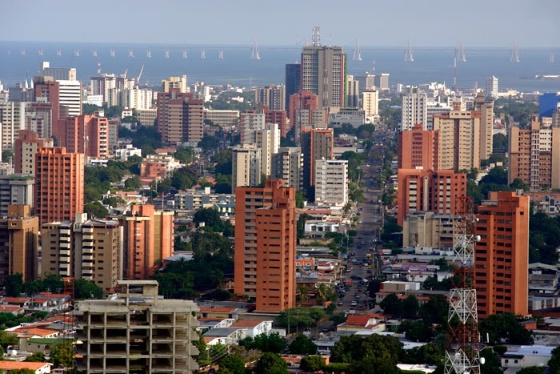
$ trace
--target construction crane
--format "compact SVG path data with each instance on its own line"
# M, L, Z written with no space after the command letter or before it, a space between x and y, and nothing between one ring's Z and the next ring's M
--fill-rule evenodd
M142 65L141 69L137 78L136 79L136 85L139 85L140 84L140 80L143 73L144 67L144 65Z

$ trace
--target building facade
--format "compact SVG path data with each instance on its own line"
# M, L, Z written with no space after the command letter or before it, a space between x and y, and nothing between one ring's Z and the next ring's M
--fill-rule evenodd
M420 91L416 88L412 88L409 92L403 95L402 100L402 109L401 130L408 130L412 129L414 125L421 124L423 129L427 130L427 97L426 93Z
M281 147L278 152L272 156L272 166L271 170L273 179L283 179L285 187L292 187L301 192L303 188L303 155L299 147Z
M346 56L341 47L319 46L308 46L303 49L301 56L301 89L312 92L319 96L320 108L339 107L343 107L345 98L344 93L346 81Z
M192 94L181 92L181 88L171 88L167 91L159 92L157 96L157 123L158 131L161 135L164 142L172 144L176 144L186 142L199 142L203 136L203 110L204 106L202 100L194 99Z
M315 167L315 203L319 204L340 206L344 206L348 201L348 160L320 160L316 160Z
M332 128L330 129L323 128L321 129L311 129L302 133L301 146L302 152L304 156L303 175L303 184L305 189L312 193L315 191L310 191L315 184L314 180L315 176L315 164L316 160L332 160L334 157L334 132Z
M256 147L255 145L245 145L243 146L232 148L232 191L235 191L237 187L246 186L256 186L260 183L261 177L261 149Z
M417 124L410 129L401 131L398 135L398 169L412 169L421 168L425 170L438 170L439 166L439 159L438 155L439 149L439 131L432 131L424 130L421 124Z
M5 175L0 175L0 216L4 217L8 215L8 207L13 204L22 205L29 205L33 210L34 204L34 176L22 174L7 174Z
M84 206L84 155L79 153L68 153L64 147L57 148L43 148L38 151L36 155L35 188L35 214L40 218L40 224L56 221L68 221L73 219L77 213L82 213Z
M478 208L475 232L480 238L475 247L475 270L474 279L477 291L477 298L478 314L482 319L492 314L507 313L524 316L528 314L528 299L529 217L530 211L529 196L518 196L513 192L490 192L488 201L483 201Z
M37 133L27 130L20 130L18 137L15 142L15 150L14 154L15 172L28 175L35 175L35 156L38 151L43 148L50 148L54 146L53 139L41 139Z

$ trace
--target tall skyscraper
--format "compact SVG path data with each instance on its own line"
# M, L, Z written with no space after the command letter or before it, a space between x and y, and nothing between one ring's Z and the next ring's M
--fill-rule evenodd
M322 159L315 162L315 203L336 206L344 206L348 201L348 160L324 160Z
M142 205L134 205L126 215L119 217L119 222L123 229L123 255L122 259L123 267L123 279L147 279L153 275L157 269L156 263L172 255L174 246L174 219L173 212L156 211L153 205L147 204Z
M365 117L368 118L376 116L379 114L378 104L379 98L379 92L375 90L369 89L362 92L362 109L365 113Z
M411 88L409 92L403 95L402 100L402 111L401 130L410 130L415 124L422 124L425 131L427 128L427 95L423 92L419 92L417 88Z
M22 102L15 102L10 101L6 102L0 102L0 147L0 152L6 150L14 150L15 146L15 141L18 136L20 130L25 129L26 103ZM8 160L3 160L1 161L5 162Z
M494 76L492 76L486 79L486 95L487 95L497 99L499 91L498 82L498 78Z
M537 117L534 117L530 125L526 128L521 128L517 126L511 126L509 133L509 154L508 183L512 183L516 178L520 179L529 186L532 191L537 191L545 189L556 189L560 188L560 127L548 127L542 126Z
M50 148L54 145L52 139L40 139L37 133L27 130L20 130L18 137L15 142L14 163L15 161L15 172L35 176L35 156L38 151L43 148Z
M389 79L390 74L386 73L382 73L380 74L376 74L374 79L375 85L376 88L381 92L386 92L390 90Z
M82 114L82 86L81 82L74 80L57 80L59 87L59 102L61 110L61 117L74 116L78 116Z
M493 99L486 99L483 93L478 93L474 101L474 111L480 113L480 160L488 160L493 152L493 138L494 116L494 103Z
M398 225L403 226L404 219L408 213L415 212L425 212L429 211L439 214L446 215L455 214L458 209L458 198L466 196L466 174L462 173L456 173L450 170L442 170L436 171L417 169L398 169L398 184L397 199L398 203L397 220Z
M360 97L359 88L359 81L354 80L354 76L348 74L346 81L346 100L345 107L358 108L359 106Z
M161 135L164 142L172 144L176 144L184 142L199 142L203 136L203 101L194 99L191 93L182 93L180 88L170 88L167 92L159 92L157 96L157 109L158 131Z
M285 108L288 113L290 112L290 96L300 91L301 87L300 83L301 75L301 64L296 63L294 64L286 64L285 71L285 84L286 90L285 95L286 103Z
M301 57L301 89L312 92L319 97L320 108L339 107L344 107L344 92L346 83L345 60L346 57L342 47L336 47L313 45L304 47Z
M265 128L266 120L266 113L265 109L259 109L257 110L249 110L241 112L239 121L240 143L242 145L246 145L256 144L256 132Z
M68 221L73 219L77 213L82 213L84 206L84 155L79 153L67 153L65 147L60 148L43 148L38 151L36 155L35 186L35 211L40 220L40 224L56 221Z
M313 200L311 197L314 195L314 190L315 166L316 160L332 160L334 157L334 133L332 128L330 129L312 129L303 133L302 134L301 148L304 156L303 171L303 185L308 194L308 199Z
M256 186L260 184L261 178L261 149L256 147L256 145L244 145L242 146L233 148L232 152L232 191L235 191L237 187L244 186Z
M57 139L64 137L64 125L59 121L61 117L59 93L59 83L50 77L35 77L34 80L35 100L40 103L50 103L51 107L51 126L50 133L44 134L48 137L54 137Z
M9 275L17 274L21 274L24 281L30 281L36 279L37 275L38 257L38 237L39 225L38 218L31 215L31 209L29 205L9 205L7 208L7 215L0 218L0 283L4 284Z
M480 236L480 240L476 244L474 278L477 291L477 303L479 316L483 318L493 314L510 313L523 316L528 315L528 299L529 217L530 211L529 196L518 196L513 192L490 192L488 201L483 201L478 208L477 219L475 226L475 234Z
M278 152L272 156L272 179L283 179L285 187L292 187L296 189L296 191L302 191L303 187L303 155L299 147L281 147Z
M256 311L271 312L279 312L295 306L295 273L296 227L295 190L284 186L282 180L267 180L264 187L240 187L235 190L236 218L235 234L234 281L234 293L240 295L247 295L256 299Z

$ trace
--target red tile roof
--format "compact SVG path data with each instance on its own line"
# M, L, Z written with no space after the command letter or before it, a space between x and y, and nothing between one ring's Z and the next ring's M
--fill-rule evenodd
M262 320L252 319L245 319L243 320L238 320L231 325L231 327L236 327L240 328L249 327L255 327L259 325L259 324L263 322Z

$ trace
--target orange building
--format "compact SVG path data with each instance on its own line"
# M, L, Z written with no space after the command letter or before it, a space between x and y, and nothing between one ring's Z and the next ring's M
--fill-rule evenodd
M290 96L289 103L289 116L291 127L296 123L296 116L299 110L306 110L310 111L319 109L319 97L315 94L310 91L300 91Z
M55 139L60 139L64 137L64 123L60 121L61 115L59 92L60 91L59 82L55 81L50 77L39 76L34 78L34 86L35 100L39 102L47 102L51 104L51 133L48 135L57 138Z
M265 112L265 119L266 123L273 123L277 124L280 131L281 137L286 137L288 129L287 122L287 115L285 110L270 110L267 108Z
M79 116L69 117L64 120L65 130L65 137L60 139L60 143L67 148L69 152L76 153L84 153L86 157L101 158L107 158L109 150L108 139L109 124L107 118L97 117L90 115L81 115Z
M422 129L422 124L417 124L410 130L405 130L399 133L398 138L398 169L414 169L420 167L426 170L438 170L438 149L439 131L426 131Z
M84 205L84 155L79 153L67 153L64 147L56 148L42 148L36 154L35 167L35 213L39 218L41 224L56 221L68 221L73 219L77 213L83 213Z
M14 156L15 160L15 172L30 175L35 175L35 156L38 151L43 148L53 147L53 139L41 139L37 133L27 130L20 130L18 137L15 142L15 152Z
M283 180L267 180L264 187L240 187L236 189L236 209L234 275L234 292L239 295L246 295L255 298L257 311L278 312L295 306L295 276L296 228L295 189L284 187Z
M124 239L123 252L123 275L124 279L134 279L138 280L147 279L152 276L156 268L156 263L165 258L169 257L173 254L174 242L174 217L172 212L155 211L154 205L147 204L145 205L133 205L128 215L119 218L120 225L123 226L123 235Z
M456 173L450 170L444 170L436 171L417 169L398 169L398 189L397 193L398 209L397 221L398 225L403 226L404 219L409 212L425 212L429 211L439 214L456 214L458 198L466 196L466 174L462 173Z
M528 314L528 253L529 217L530 199L526 196L518 196L513 192L490 192L488 200L482 202L478 209L475 234L481 236L475 247L475 282L477 293L478 314L482 319L492 314L511 313L524 316Z
M37 217L31 216L31 210L29 205L8 205L8 216L0 219L0 283L3 284L8 275L17 274L22 274L24 281L33 280L37 277L38 255L38 241L39 221Z

